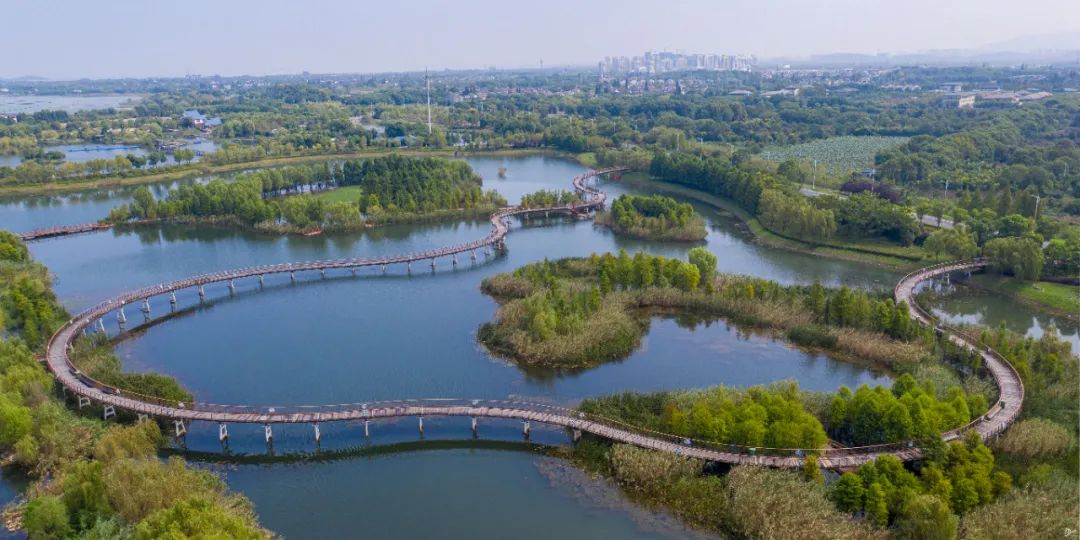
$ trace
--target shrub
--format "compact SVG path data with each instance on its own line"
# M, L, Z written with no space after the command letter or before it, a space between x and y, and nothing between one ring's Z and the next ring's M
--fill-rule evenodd
M996 443L995 447L1004 452L1025 458L1054 458L1063 456L1071 449L1074 443L1073 437L1067 429L1046 419L1038 418L1024 420L1010 427L1004 436Z
M790 340L800 345L811 347L819 347L829 349L835 348L837 344L838 338L827 329L818 325L800 325L789 330L787 335Z

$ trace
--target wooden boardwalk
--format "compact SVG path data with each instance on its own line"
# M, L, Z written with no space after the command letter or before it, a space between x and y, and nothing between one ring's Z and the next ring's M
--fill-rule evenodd
M98 223L81 224L40 229L15 234L25 242L48 238L78 234L108 229L112 227L111 225Z
M500 246L509 230L509 217L517 215L558 212L577 214L603 207L606 195L586 184L589 179L614 170L591 171L574 179L574 187L587 198L583 204L534 209L506 208L491 216L492 230L488 236L473 242L403 255L304 262L257 266L213 273L130 291L101 303L77 315L55 333L48 344L45 361L59 383L78 398L80 404L97 403L103 407L107 418L118 410L174 421L178 434L186 431L185 424L195 421L217 422L224 426L230 423L265 423L268 440L272 423L312 423L317 427L320 422L365 421L390 418L436 416L513 419L527 423L536 422L592 434L615 441L711 461L790 468L800 466L808 453L818 454L819 464L827 468L852 468L884 454L893 455L905 461L918 458L920 451L912 441L853 448L797 449L756 448L692 440L674 435L646 430L611 419L551 405L519 401L478 400L448 398L301 406L256 406L174 402L127 392L90 379L71 364L68 355L74 341L110 313L123 311L125 305L181 290L210 284L226 282L273 273L316 271L402 264L454 256L463 253ZM1002 358L955 330L937 325L957 343L980 349L1002 396L986 415L959 429L943 434L950 441L973 429L986 438L1000 433L1016 418L1023 400L1023 387L1014 369ZM907 301L916 320L932 325L934 320L911 301L914 288L921 282L948 272L978 268L981 260L929 267L905 276L895 288L897 301Z

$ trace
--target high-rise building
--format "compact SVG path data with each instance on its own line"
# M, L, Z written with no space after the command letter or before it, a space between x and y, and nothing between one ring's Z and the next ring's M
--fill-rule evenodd
M756 66L756 57L752 55L687 54L674 52L666 52L646 51L643 55L631 57L605 57L599 64L599 69L601 76L634 73L654 74L675 71L698 70L725 71L750 71Z

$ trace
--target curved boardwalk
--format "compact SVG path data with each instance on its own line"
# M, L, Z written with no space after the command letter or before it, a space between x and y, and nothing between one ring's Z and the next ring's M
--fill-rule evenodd
M186 424L195 421L219 422L224 436L227 423L265 423L268 442L272 436L271 424L288 423L314 423L316 439L320 422L349 421L368 421L388 418L417 417L421 431L424 416L449 416L522 420L526 435L531 421L567 428L575 433L586 432L615 441L712 461L778 467L799 467L808 452L818 453L820 465L827 468L851 468L888 453L906 461L917 458L920 452L911 441L855 448L801 449L770 449L711 443L650 431L607 418L555 406L530 402L456 399L428 399L304 406L254 406L172 402L126 392L97 382L76 370L67 356L75 339L114 310L123 319L123 305L197 286L201 295L206 284L226 282L269 274L407 264L452 256L455 265L457 254L501 247L509 229L509 217L517 215L557 212L579 215L602 207L607 195L585 184L591 178L619 169L609 169L582 174L574 179L574 188L586 198L583 204L534 209L508 208L491 215L492 231L488 236L476 241L405 255L303 262L258 266L213 273L127 292L84 311L60 328L49 341L45 359L49 369L64 388L76 395L80 406L95 402L102 406L107 419L119 410L173 421L178 435L186 433ZM1001 398L987 414L964 427L943 435L949 441L974 428L985 438L1001 432L1017 417L1023 397L1023 389L1015 370L993 352L982 351L988 367L1000 389ZM980 260L926 268L904 277L896 287L896 301L907 301L915 318L930 325L933 319L911 301L916 284L941 274L980 267ZM975 340L940 326L957 343L978 348Z

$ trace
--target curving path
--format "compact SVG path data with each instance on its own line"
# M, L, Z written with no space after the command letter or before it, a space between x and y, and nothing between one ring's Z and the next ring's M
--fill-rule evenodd
M319 436L319 422L363 421L367 433L369 421L377 419L415 417L422 432L424 416L472 417L475 431L477 417L521 420L527 437L531 421L571 429L576 437L582 432L633 445L718 462L790 468L801 466L805 454L817 453L820 466L828 468L851 468L889 453L905 461L918 458L921 452L911 441L854 448L799 449L754 448L692 440L639 428L616 420L551 405L516 401L449 399L428 399L304 406L255 406L173 402L127 392L100 383L79 372L67 357L76 339L113 311L124 321L123 305L170 293L175 303L174 291L197 287L202 297L205 284L227 282L232 289L234 280L271 274L405 264L430 260L433 268L438 257L453 257L469 251L475 259L477 249L501 248L509 229L510 216L556 212L579 215L602 207L607 195L585 184L590 179L619 169L592 171L574 178L573 187L586 198L583 204L534 209L506 208L491 215L492 232L480 240L432 250L395 256L314 261L257 266L213 273L130 291L85 310L60 328L49 341L44 362L64 389L76 395L80 407L96 402L103 407L105 419L122 409L138 415L173 420L178 437L186 432L186 425L193 421L219 422L222 439L227 438L227 423L264 423L267 442L272 441L272 424L291 423L313 423L316 440ZM1000 391L1000 400L984 415L965 427L942 434L947 441L959 438L966 431L975 430L984 438L999 434L1016 418L1022 405L1023 387L1017 374L1004 359L957 330L938 325L938 332L947 332L954 342L980 351ZM905 276L895 288L896 300L908 302L913 317L925 324L933 324L933 318L912 302L917 284L946 273L982 267L984 263L978 260L928 267Z

